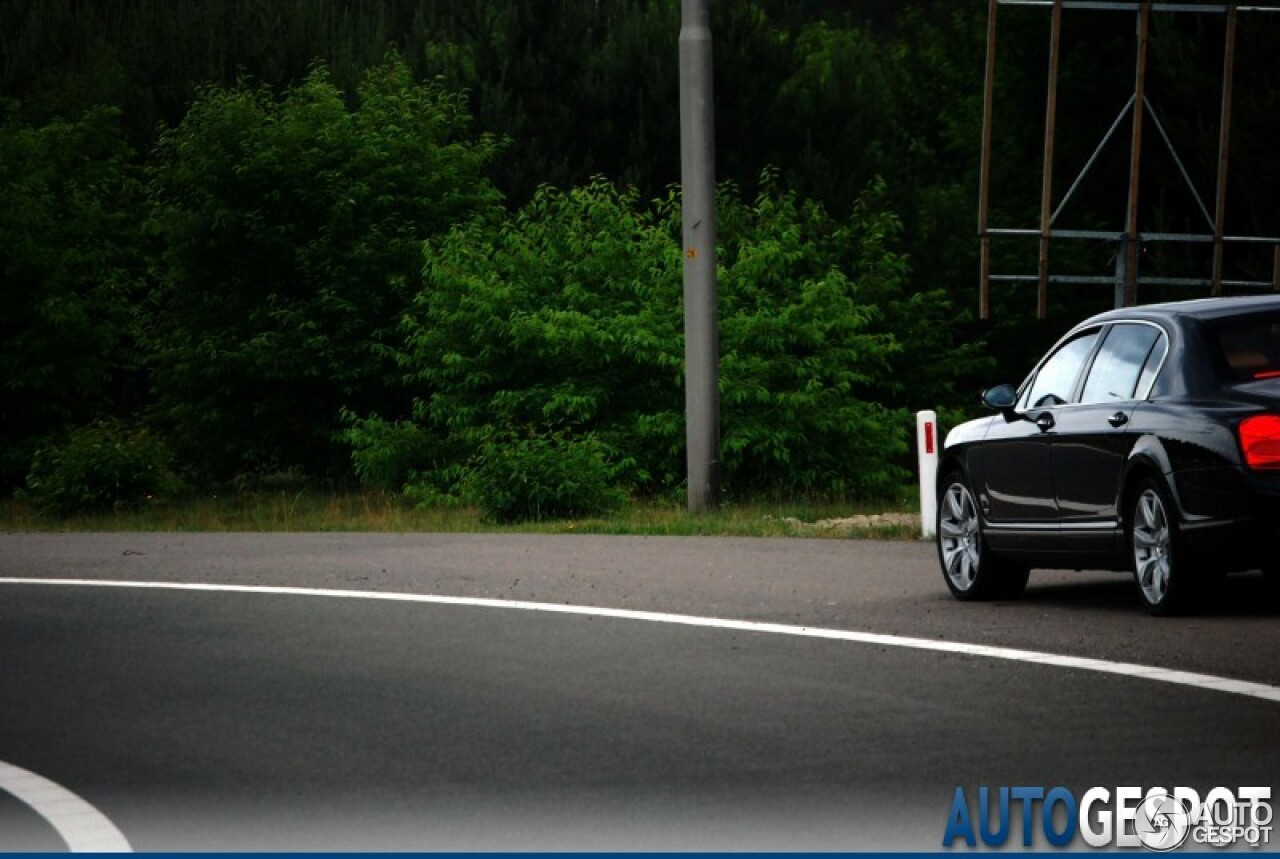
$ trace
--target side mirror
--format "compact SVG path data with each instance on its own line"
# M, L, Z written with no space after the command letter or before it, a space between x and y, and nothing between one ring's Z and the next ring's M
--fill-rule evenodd
M1017 400L1017 389L1011 384L1002 384L986 390L982 394L982 403L988 408L1006 413L1014 408Z

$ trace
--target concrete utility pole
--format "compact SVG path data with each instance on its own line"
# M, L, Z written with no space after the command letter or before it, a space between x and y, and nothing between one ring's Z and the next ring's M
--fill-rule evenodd
M694 514L717 506L720 489L720 463L716 251L716 195L714 161L713 64L707 0L682 0L682 25L679 37L679 67L682 169L682 207L684 260L683 283L686 377L686 417L688 508Z

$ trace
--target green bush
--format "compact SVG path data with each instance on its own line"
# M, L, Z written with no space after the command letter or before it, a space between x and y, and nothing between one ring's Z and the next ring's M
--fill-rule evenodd
M432 465L439 445L422 425L409 421L389 421L376 416L361 418L344 409L341 417L348 425L341 435L341 439L351 448L352 467L362 485L370 488L393 491L400 491L416 472Z
M613 486L614 474L608 461L606 447L594 436L571 437L559 434L537 434L518 438L496 438L482 445L476 461L462 481L463 499L479 506L485 518L499 523L602 515L616 509L625 499L625 493Z
M427 245L423 287L405 318L400 363L411 387L423 393L414 417L448 446L453 463L471 461L494 428L597 437L611 453L616 485L644 493L675 492L684 481L682 270L679 196L643 203L636 193L600 180L568 192L544 187L527 206L509 216L477 218ZM732 495L784 492L845 496L884 494L904 482L910 425L906 412L883 404L904 350L894 325L900 304L912 302L906 259L891 249L899 222L882 207L874 186L849 218L840 219L779 189L766 173L767 191L749 203L731 186L720 193L719 307L721 422L724 489ZM436 474L434 485L452 493L447 476Z
M26 497L42 512L63 516L79 513L134 507L171 498L182 490L181 482L174 472L174 456L166 443L144 428L134 429L114 421L96 423L72 431L63 442L41 448L34 457L27 479Z

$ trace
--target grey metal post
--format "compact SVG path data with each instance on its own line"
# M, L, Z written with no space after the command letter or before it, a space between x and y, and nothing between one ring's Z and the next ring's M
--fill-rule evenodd
M679 72L681 125L684 319L686 372L686 417L688 508L692 514L717 506L720 487L720 461L716 253L716 194L714 164L713 59L707 0L682 0L682 25L679 37Z

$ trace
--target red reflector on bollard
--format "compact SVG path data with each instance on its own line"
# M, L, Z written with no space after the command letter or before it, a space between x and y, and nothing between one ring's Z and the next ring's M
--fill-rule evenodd
M934 454L934 427L932 422L926 422L924 426L925 452L928 454Z

